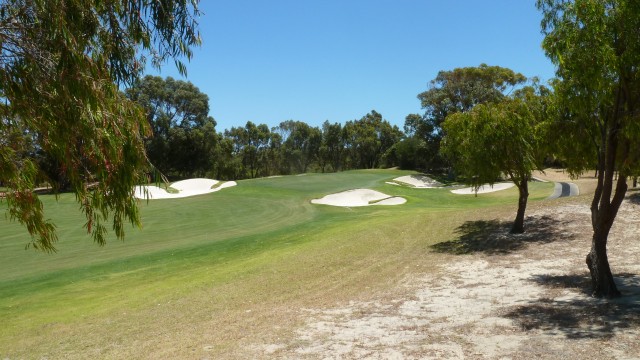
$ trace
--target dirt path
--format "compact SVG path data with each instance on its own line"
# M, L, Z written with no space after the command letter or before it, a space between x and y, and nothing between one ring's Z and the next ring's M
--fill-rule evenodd
M640 243L636 240L640 230L640 197L631 195L632 200L624 203L610 237L610 260L623 297L612 301L590 298L588 273L584 261L590 241L589 208L577 201L558 201L555 206L531 212L527 219L527 234L513 235L507 234L508 224L489 221L469 222L460 227L460 239L437 245L433 250L442 253L443 261L438 274L416 274L407 278L393 298L382 298L364 302L352 302L332 308L306 310L306 325L296 331L294 338L271 344L255 345L256 356L263 358L321 359L638 359L640 354Z

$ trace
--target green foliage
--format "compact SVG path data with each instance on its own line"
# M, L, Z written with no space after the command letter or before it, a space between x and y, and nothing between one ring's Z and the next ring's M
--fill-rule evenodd
M497 66L489 66L484 63L477 67L456 68L450 71L440 71L435 79L430 82L428 90L417 95L422 107L425 111L424 115L410 114L405 121L405 131L409 137L414 137L421 141L418 148L421 153L428 158L416 163L416 167L435 169L443 166L444 162L439 156L440 142L445 133L441 125L450 114L469 111L476 105L491 102L497 102L504 98L509 91L522 84L527 80L525 76L510 69Z
M543 121L547 120L541 112L536 117L536 103L531 102L536 98L526 99L516 97L503 100L497 103L479 104L468 112L451 114L443 124L446 135L443 141L442 151L453 162L454 166L470 185L478 187L486 183L493 183L505 175L516 183L530 179L532 171L541 169L545 153L543 130Z
M620 294L616 287L608 261L607 252L608 234L626 194L628 177L637 174L640 167L639 157L640 143L640 78L638 67L640 63L640 2L636 0L538 0L537 5L543 12L542 28L546 36L542 46L557 68L558 81L553 84L557 95L558 120L552 127L562 135L557 138L558 148L573 175L577 175L595 165L598 175L598 180L591 206L593 234L591 250L586 260L591 274L594 295L612 297Z
M437 129L450 113L470 111L475 105L490 102L495 102L503 98L507 90L525 82L527 77L510 69L497 66L489 66L484 63L477 67L456 68L451 71L440 71L435 79L430 82L429 90L418 95L422 106L426 111L425 118L431 119L433 125Z
M165 79L149 75L138 81L126 91L127 97L143 107L147 115L147 120L154 134L145 140L147 154L152 165L162 173L171 177L203 177L210 169L214 167L216 147L218 138L215 130L216 122L212 117L208 116L209 110L209 98L191 83L169 77Z
M465 182L477 189L485 183L493 184L504 175L518 187L520 195L518 211L512 231L517 233L524 232L524 216L528 195L528 183L534 170L542 170L544 158L546 154L546 129L545 122L548 122L550 92L544 87L526 87L516 92L514 97L504 98L498 102L477 105L467 112L460 112L449 115L442 126L446 134L442 144L442 151L452 162L458 173L464 177Z
M225 137L233 143L233 152L232 156L236 157L238 163L241 167L238 171L236 179L241 178L254 178L258 176L269 176L278 167L278 155L281 145L281 141L279 135L270 131L267 125L263 124L257 125L250 121L243 127L235 127L225 131Z
M285 163L283 167L283 174L300 173L306 173L310 165L317 159L321 145L322 139L322 134L320 129L316 127L312 127L301 121L288 120L281 123L274 130L281 136L282 142L283 159Z
M410 114L406 116L404 126L405 138L400 141L395 147L398 164L402 169L419 169L424 170L437 168L440 166L439 155L439 142L436 142L434 137L436 132L433 123L425 120L423 116L419 114Z
M32 191L40 179L47 176L38 163L17 141L5 141L14 133L30 134L36 141L35 147L40 154L45 154L58 170L48 172L61 174L67 180L86 219L85 228L100 245L106 242L106 220L110 218L117 237L124 238L124 222L139 223L138 209L132 195L132 186L142 179L147 165L142 138L149 133L143 112L139 107L122 96L117 84L133 82L144 67L145 55L150 56L157 67L168 58L191 57L190 47L199 44L194 17L198 14L197 1L111 1L13 0L0 3L0 97L3 101L0 110L0 181L9 188L6 199L9 216L24 225L33 237L29 245L41 250L54 251L56 236L53 223L44 218L40 200ZM183 72L185 67L178 62L179 67Z
M403 135L397 126L391 126L389 122L383 119L382 115L374 110L360 119L347 122L343 128L343 137L345 141L347 160L348 165L352 168L369 169L377 168L381 166L385 155L395 144L399 142Z
M327 121L325 121L322 126L322 143L319 152L319 157L318 161L323 173L328 164L330 165L333 171L340 171L343 166L344 143L343 132L343 126L339 123L332 124Z
M637 108L640 101L640 82L637 66L640 61L640 40L637 31L640 25L640 4L636 1L589 1L581 0L572 2L550 1L538 1L538 6L544 13L543 28L546 35L543 46L548 55L557 66L558 81L553 84L558 97L558 120L554 125L556 134L563 134L557 143L559 152L566 161L572 173L576 176L583 171L604 165L607 149L607 142L611 141L611 135L615 136L616 149L611 149L615 154L615 169L628 173L639 165L633 149L638 147L640 133Z

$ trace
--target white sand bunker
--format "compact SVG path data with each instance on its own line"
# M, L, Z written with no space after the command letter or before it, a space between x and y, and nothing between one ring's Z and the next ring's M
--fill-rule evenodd
M168 192L164 189L157 186L148 185L144 186L136 186L134 189L134 197L141 199L146 199L145 190L146 190L150 199L160 199L181 198L205 194L215 192L219 190L237 185L236 181L222 182L216 180L200 178L177 181L169 186L178 192L173 193Z
M425 175L416 174L412 175L409 175L396 178L393 180L405 184L410 185L415 188L435 188L443 185L437 181L432 179ZM393 184L390 181L389 184Z
M514 186L514 184L510 182L508 183L497 183L492 185L486 184L479 187L477 194L494 192L503 190L508 189ZM452 193L457 194L467 195L476 193L473 187L469 187L467 188L458 189L454 190L451 190Z
M368 189L355 189L333 194L327 195L320 199L312 199L310 203L317 204L345 207L355 207L375 205L398 205L406 203L406 199L392 196L376 191Z

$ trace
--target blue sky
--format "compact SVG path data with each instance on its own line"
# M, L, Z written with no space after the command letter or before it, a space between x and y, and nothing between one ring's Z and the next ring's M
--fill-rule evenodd
M440 71L486 63L510 68L527 76L539 76L544 82L554 76L554 68L541 49L540 15L535 6L535 1L513 0L302 0L201 0L200 7L204 14L200 19L200 29L203 43L187 66L187 79L210 97L210 115L216 119L218 131L244 125L248 121L267 124L271 127L290 119L303 121L317 127L326 120L342 123L359 118L374 109L390 122L402 128L406 114L422 112L417 96ZM180 77L172 62L153 75Z

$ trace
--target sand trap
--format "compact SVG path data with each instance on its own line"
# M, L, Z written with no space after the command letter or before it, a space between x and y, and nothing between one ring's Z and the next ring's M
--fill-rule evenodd
M492 186L488 184L483 185L477 190L477 194L494 192L503 190L508 189L515 185L512 183L497 183ZM467 195L476 193L473 187L469 187L461 189L451 190L452 193L457 194Z
M215 192L219 190L238 185L235 181L224 182L220 184L220 182L216 180L200 178L192 179L179 181L171 184L170 187L179 191L176 193L169 193L164 189L157 186L150 185L144 186L138 186L134 187L134 197L141 199L146 199L144 191L147 190L150 199L160 199L181 198L205 194ZM216 185L219 185L214 188L211 188Z
M310 203L344 207L355 207L375 205L398 205L406 203L406 199L399 197L393 197L380 192L368 189L355 189L333 194L327 195L320 199L312 199Z
M414 175L409 175L396 178L393 180L399 182L413 186L415 188L433 188L440 187L443 185L437 181L436 181L425 175L416 174Z

